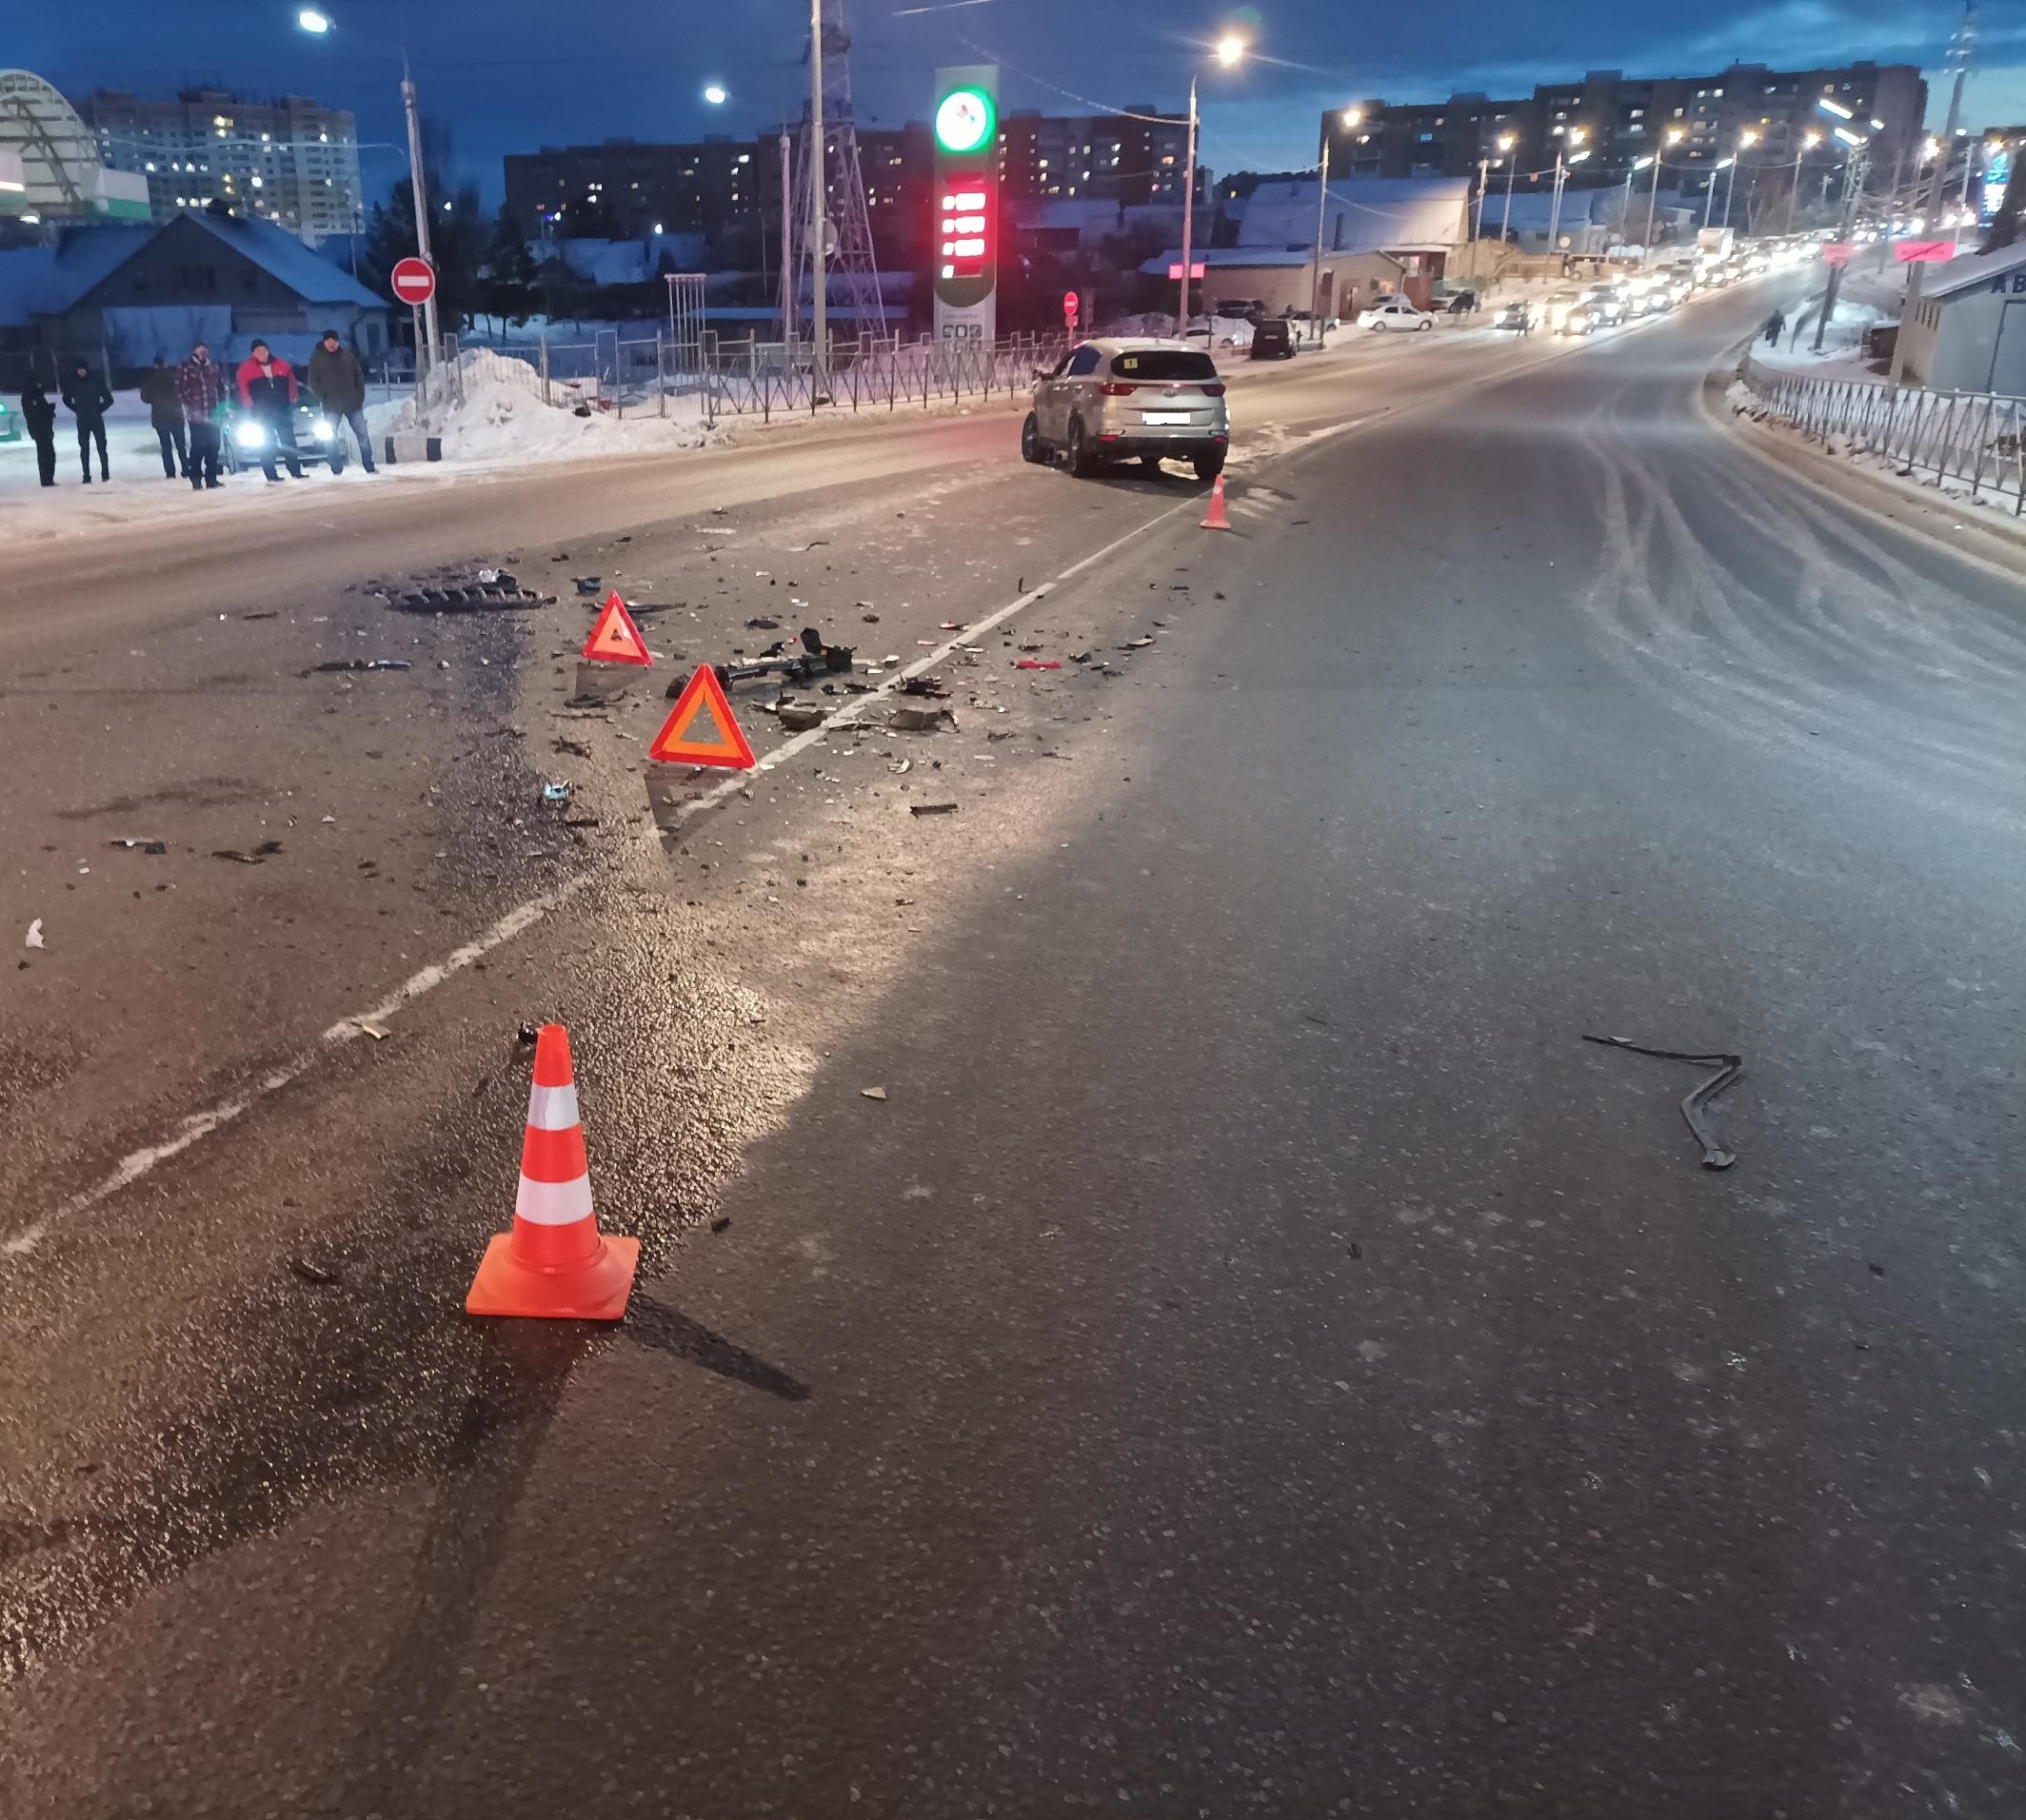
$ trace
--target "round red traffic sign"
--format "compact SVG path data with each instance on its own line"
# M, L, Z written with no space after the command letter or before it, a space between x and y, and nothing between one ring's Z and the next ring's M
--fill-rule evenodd
M1080 296L1075 290L1064 293L1063 304L1065 325L1074 327L1078 322L1080 311Z
M411 305L422 305L434 295L436 287L436 274L431 265L421 257L407 256L397 262L390 273L390 286L399 301Z

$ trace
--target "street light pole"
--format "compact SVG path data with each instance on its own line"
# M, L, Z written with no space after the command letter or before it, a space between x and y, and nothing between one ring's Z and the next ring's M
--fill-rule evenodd
M825 391L829 349L827 315L827 249L824 241L827 216L828 168L824 106L822 0L811 0L810 65L811 69L811 120L810 161L811 212L808 228L813 286L812 309L812 337L814 347L811 394L818 395Z
M1177 331L1177 340L1186 340L1190 314L1191 268L1193 247L1193 200L1196 179L1198 109L1198 76L1192 72L1188 104L1184 208L1181 254L1180 299Z
M1514 154L1517 142L1517 135L1508 134L1500 137L1499 145L1508 163L1508 174L1501 223L1501 248L1509 239L1511 204L1515 178L1517 171L1517 158Z
M1649 199L1649 216L1642 247L1644 253L1649 255L1652 247L1657 211L1658 189L1663 162L1662 155L1658 153L1654 155L1654 174ZM1683 136L1681 129L1670 129L1666 133L1664 145L1671 148Z
M426 262L434 267L429 217L415 87L410 74L407 52L404 47L402 91L407 122L418 254ZM421 307L427 351L419 364L418 391L426 391L429 370L433 367L440 346L436 297L433 291Z
M1726 185L1726 208L1724 227L1727 230L1731 229L1733 217L1732 212L1737 170L1744 150L1757 142L1758 135L1755 130L1747 129L1739 133L1738 151L1731 160L1731 173Z
M1321 151L1317 225L1312 278L1310 317L1320 345L1323 334L1321 307L1321 265L1331 157L1330 140L1325 133Z
M1200 70L1192 71L1189 93L1184 212L1182 233L1180 302L1177 339L1186 339L1188 330L1193 248L1193 207L1197 177ZM1247 47L1245 40L1234 34L1225 34L1215 47L1216 60L1226 69L1236 66L1244 56Z
M1569 132L1558 147L1553 189L1553 195L1547 250L1553 254L1559 244L1559 232L1563 188L1568 162L1564 155L1566 148L1579 144L1584 135L1580 129Z
M1735 174L1736 157L1726 157L1714 167L1706 186L1704 219L1702 227L1705 230L1710 227L1715 194L1715 173L1717 169L1731 168Z

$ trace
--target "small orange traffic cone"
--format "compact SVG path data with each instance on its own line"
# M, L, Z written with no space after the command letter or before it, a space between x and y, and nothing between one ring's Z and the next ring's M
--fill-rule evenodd
M1225 481L1220 473L1214 483L1209 512L1200 528L1228 531L1232 529L1226 511Z
M639 1240L600 1235L593 1209L584 1136L577 1103L566 1029L550 1023L539 1032L514 1222L511 1232L492 1238L467 1296L466 1309L471 1315L617 1321L624 1316L637 1268Z

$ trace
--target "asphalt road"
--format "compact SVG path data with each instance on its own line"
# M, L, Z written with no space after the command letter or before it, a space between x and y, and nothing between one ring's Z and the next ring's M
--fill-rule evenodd
M649 634L694 659L800 601L879 657L938 655L957 726L894 737L872 697L806 746L762 730L765 772L665 842L645 829L633 742L657 702L564 728L568 608L523 628L407 627L447 673L374 698L290 695L297 660L390 623L277 566L285 619L227 626L264 708L241 708L242 771L274 811L318 762L281 743L297 718L331 723L333 789L400 759L409 776L368 796L386 884L358 883L350 814L255 870L208 859L217 803L169 799L171 891L94 899L67 844L35 885L80 884L17 991L2 1085L10 1129L65 1132L9 1182L0 1424L0 1807L26 1814L1149 1815L2003 1816L2024 1810L2018 1198L2026 595L2018 581L1822 496L1730 439L1701 409L1702 373L1765 305L1751 293L1579 348L1387 350L1260 392L1280 454L1238 469L1236 536L1201 533L1193 486L1022 469L976 425L976 469L945 464L712 503L573 532L566 564L526 525L522 567L600 564L664 606ZM470 1325L456 1310L480 1245L510 1205L526 1065L514 1025L551 1014L571 1023L602 1217L647 1242L641 1292L622 1331ZM67 1105L183 1021L204 1032L204 1059L169 1076L155 1116L252 1102L125 1190L77 1203L140 1120ZM336 1018L559 880L575 893L387 1019L388 1040L332 1042L273 1092L257 1081ZM89 960L100 940L155 955L185 889L236 914L245 959L209 956L167 1013ZM1739 1162L1707 1173L1675 1106L1696 1071L1581 1042L1585 1032L1746 1059L1716 1116ZM540 823L526 799L564 737L592 830ZM196 686L146 703L175 728L219 711ZM58 1090L34 1072L69 1016L79 1033ZM30 806L102 810L110 775ZM213 660L144 643L169 675Z

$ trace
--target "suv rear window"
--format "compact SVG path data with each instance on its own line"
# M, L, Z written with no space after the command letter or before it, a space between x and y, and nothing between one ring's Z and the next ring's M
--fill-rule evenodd
M1193 350L1155 348L1130 351L1114 356L1111 368L1115 376L1136 380L1168 382L1215 380L1217 376L1215 362L1206 354Z

